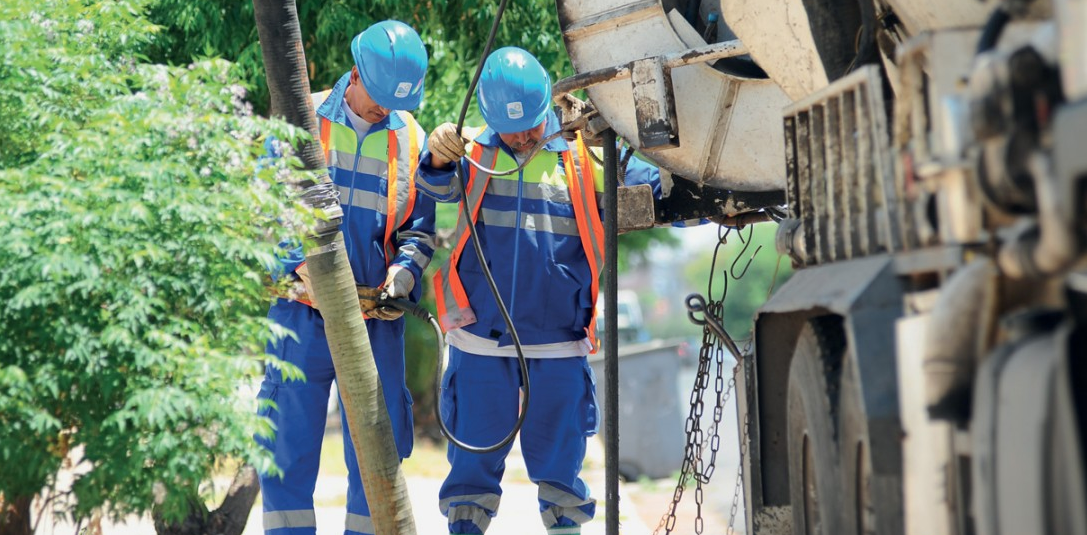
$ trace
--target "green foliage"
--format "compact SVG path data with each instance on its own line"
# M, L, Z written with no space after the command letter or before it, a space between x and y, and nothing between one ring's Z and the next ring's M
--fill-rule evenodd
M0 109L5 124L0 136L0 298L0 494L9 498L33 495L57 483L57 473L73 460L77 463L72 490L79 518L98 508L112 517L157 507L170 519L182 515L219 460L234 456L267 471L272 461L252 436L272 431L237 388L261 372L265 343L288 334L265 318L270 303L266 268L274 262L278 242L299 237L314 217L286 200L291 196L281 181L290 177L282 162L261 165L264 135L297 140L298 130L253 116L241 87L231 83L230 66L223 60L199 61L181 69L142 62L141 49L158 30L143 17L144 0L16 0L0 4Z
M309 70L311 88L315 92L332 86L354 64L348 48L351 39L371 24L386 19L402 20L417 30L428 50L430 63L425 83L426 96L422 105L414 114L427 131L444 121L457 121L463 101L499 3L464 0L409 2L394 0L315 0L298 3L298 13ZM226 0L159 0L153 5L152 20L164 27L148 53L153 60L183 64L200 55L220 56L237 63L238 74L243 78L258 112L265 113L268 105L267 88L251 3ZM556 78L571 75L572 71L561 40L554 2L550 0L529 0L508 3L493 47L519 46L533 53ZM468 124L482 124L475 104L469 106Z
M791 263L787 257L778 257L774 243L777 224L761 223L739 230L733 230L724 235L724 243L718 249L716 244L711 244L694 256L693 261L686 266L685 277L693 290L713 300L724 300L723 326L736 341L751 337L755 311L766 301L772 290L780 286L792 274ZM750 266L744 269L750 259Z
M724 327L738 342L750 336L754 313L765 301L770 290L779 286L791 275L790 260L776 256L774 240L776 224L762 223L737 231L709 224L693 228L671 229L671 235L683 244L669 252L656 249L650 251L648 263L636 267L621 284L637 292L649 334L657 338L701 338L702 328L692 323L687 314L685 299L690 293L699 293L708 299L724 301ZM744 267L750 258L751 262L745 274ZM721 235L726 242L718 248ZM745 249L745 240L751 243Z

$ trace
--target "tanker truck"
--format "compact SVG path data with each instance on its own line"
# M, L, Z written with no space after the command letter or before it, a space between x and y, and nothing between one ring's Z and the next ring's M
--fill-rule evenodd
M569 120L583 119L587 130L610 128L660 167L668 195L649 207L651 224L708 217L728 223L775 219L778 251L790 257L797 272L755 313L751 349L736 372L741 447L747 534L826 534L992 535L1087 534L1083 431L1087 428L1087 45L1087 0L774 0L556 0L562 35L576 74L554 85L559 104L574 90L586 90L589 105L564 106Z

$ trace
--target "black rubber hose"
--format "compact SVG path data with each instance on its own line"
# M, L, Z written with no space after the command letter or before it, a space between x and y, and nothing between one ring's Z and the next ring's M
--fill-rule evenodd
M519 432L527 414L530 398L530 384L527 365L519 338L509 312L502 299L488 265L475 231L468 205L466 195L465 176L467 169L461 162L457 162L458 167L455 177L461 192L461 208L476 256L488 285L510 334L517 354L524 393L518 418L512 430L503 440L496 444L484 447L474 446L457 439L445 424L441 414L441 398L440 387L443 374L444 338L442 338L442 353L438 359L438 375L436 379L438 394L435 404L435 414L442 434L455 446L469 452L478 453L487 453L496 451L510 444ZM501 0L483 50L476 70L464 99L456 127L458 134L462 129L471 99L494 41L501 18L509 0Z

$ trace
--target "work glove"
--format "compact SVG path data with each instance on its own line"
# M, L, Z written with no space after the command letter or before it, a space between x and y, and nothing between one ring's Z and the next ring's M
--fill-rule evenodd
M363 286L356 286L361 311L368 317L374 317L373 311L378 308L377 301L382 292L382 288L374 288Z
M315 309L319 309L313 289L311 279L308 272L308 265L304 262L298 266L294 272L295 276L302 282L304 289L302 294L298 296L295 300L306 304Z
M411 271L398 265L394 265L389 268L385 282L382 288L389 299L408 298L415 283L415 278ZM387 321L395 320L399 318L403 315L403 311L392 307L382 306L374 309L370 314L371 317Z
M458 131L456 125L447 122L440 125L432 131L427 141L433 167L440 168L457 161L466 154L466 145L469 141L461 136Z

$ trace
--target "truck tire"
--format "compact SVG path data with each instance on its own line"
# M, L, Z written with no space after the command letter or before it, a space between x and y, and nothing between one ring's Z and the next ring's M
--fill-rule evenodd
M843 497L844 535L901 535L903 531L902 484L901 476L897 474L876 474L873 469L872 458L872 443L868 426L868 414L864 406L861 387L858 383L855 355L849 355L845 357L840 390L840 404L839 439L844 492Z
M837 386L844 346L840 335L831 334L835 328L832 324L836 322L840 333L841 319L817 318L805 325L800 335L790 367L788 389L788 452L790 499L793 518L793 533L797 535L840 535L842 531L842 488L838 446L834 432L837 407Z

